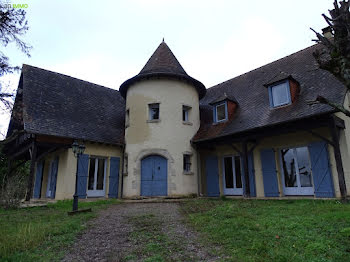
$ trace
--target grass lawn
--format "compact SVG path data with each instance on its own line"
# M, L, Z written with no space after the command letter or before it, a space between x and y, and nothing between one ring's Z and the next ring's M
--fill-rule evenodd
M350 260L350 204L343 204L338 201L306 200L234 200L230 199L217 200L199 199L184 203L181 207L189 222L202 236L203 243L213 248L212 252L215 252L222 256L224 261L303 261L340 261L345 262Z
M103 200L94 202L79 202L79 208L92 208L93 212L89 213L83 213L73 216L68 216L66 211L71 211L72 205L72 201L59 201L55 204L50 204L46 207L38 207L26 208L15 210L6 210L0 209L0 261L57 261L61 259L67 249L73 242L74 238L80 231L84 229L88 220L96 216L96 211L109 205L118 202L117 200Z

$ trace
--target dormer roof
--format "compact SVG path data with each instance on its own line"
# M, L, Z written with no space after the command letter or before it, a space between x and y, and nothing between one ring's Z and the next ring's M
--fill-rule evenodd
M193 78L187 74L170 49L167 44L163 41L158 47L152 55L146 64L142 69L139 74L131 78L126 81L121 85L119 90L122 95L125 99L128 87L138 81L156 77L161 77L174 79L190 83L195 87L198 93L200 100L206 93L206 89L204 85L199 81Z
M239 103L237 101L233 95L228 95L225 93L221 95L215 99L210 102L209 104L212 105L225 101L231 101L237 104Z
M292 75L282 71L280 71L265 83L264 84L265 88L266 87L273 85L278 82L289 79L291 79L297 82L297 81Z

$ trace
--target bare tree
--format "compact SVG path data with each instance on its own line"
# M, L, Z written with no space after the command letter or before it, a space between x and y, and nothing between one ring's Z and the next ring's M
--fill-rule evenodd
M350 92L350 13L349 9L350 5L349 0L340 1L338 5L338 0L335 0L333 4L335 9L329 10L329 16L322 14L329 27L329 32L333 36L330 38L322 35L311 28L311 30L315 32L317 38L316 42L322 44L324 48L314 53L316 59L321 68L330 72L338 78ZM318 96L315 101L310 102L313 103L319 103L326 104L342 112L350 118L350 111L343 107L345 106L333 102L322 96Z

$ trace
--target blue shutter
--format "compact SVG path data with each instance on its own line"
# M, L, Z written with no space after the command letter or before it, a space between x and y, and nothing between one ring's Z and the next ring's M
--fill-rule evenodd
M56 187L58 171L58 157L56 157L53 162L51 168L52 166L51 173L51 181L50 185L51 191L51 198L55 199Z
M268 197L277 197L279 196L279 192L277 179L276 170L275 154L273 150L274 149L266 149L261 151L261 159L263 178L265 196Z
M206 160L206 165L207 191L207 195L210 196L218 196L220 195L219 184L218 163L218 158L215 156L208 156Z
M249 174L250 190L250 194L252 197L256 197L256 192L255 177L254 162L253 153L249 153L251 154L248 154L248 168Z
M117 198L118 196L119 178L120 162L120 158L118 157L111 157L110 160L110 166L109 185L109 190L108 197L111 198Z
M334 197L334 189L331 170L330 168L328 156L327 143L323 141L311 143L308 147L310 155L311 164L314 187L316 197L322 197L329 198Z
M78 161L78 170L77 189L77 193L79 198L86 198L87 181L88 177L88 171L89 159L89 155L85 154L81 154L83 155L80 155L77 161Z
M41 196L42 180L43 172L43 168L44 166L43 161L41 161L37 163L36 169L36 173L34 189L34 198L40 198Z

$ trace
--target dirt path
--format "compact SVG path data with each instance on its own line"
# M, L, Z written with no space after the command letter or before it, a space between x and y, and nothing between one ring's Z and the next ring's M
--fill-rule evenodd
M70 253L66 255L63 261L217 261L218 258L210 254L207 248L200 245L198 239L198 235L190 229L184 223L183 217L179 210L179 204L175 203L131 203L115 205L102 211L96 219L92 221L91 227L80 236Z

